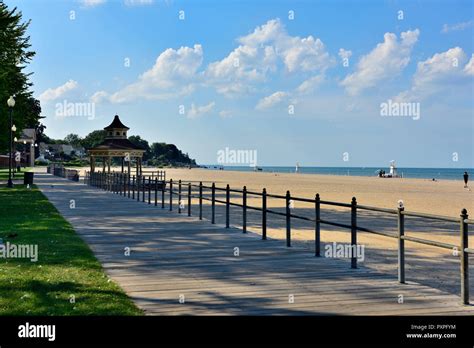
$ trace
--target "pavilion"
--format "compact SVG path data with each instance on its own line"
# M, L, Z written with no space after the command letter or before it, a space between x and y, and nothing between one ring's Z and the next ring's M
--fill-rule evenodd
M102 158L103 166L103 172L106 172L106 164L107 166L107 172L110 173L111 162L113 157L117 157L121 158L121 170L124 174L124 165L127 161L128 176L131 174L131 165L132 159L136 159L136 175L138 176L142 175L142 160L145 150L142 148L133 144L127 137L127 133L129 128L122 123L118 115L115 115L114 119L110 125L104 128L106 133L104 141L95 147L87 149L90 157L90 171L91 173L95 172L95 164L97 158Z

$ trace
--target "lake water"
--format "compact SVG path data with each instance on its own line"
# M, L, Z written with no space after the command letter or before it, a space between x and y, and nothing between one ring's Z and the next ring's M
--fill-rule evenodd
M474 168L397 168L399 174L406 178L440 179L451 180L463 180L463 176L464 170L468 172L472 180L474 180ZM389 172L389 168L363 167L299 167L299 173L310 174L339 175L358 176L377 176L380 169L385 170L387 174ZM263 172L286 173L295 173L295 167L277 166L261 166ZM224 170L243 171L249 172L254 171L254 167L244 166L224 166ZM217 165L207 165L208 169L216 170L221 166Z

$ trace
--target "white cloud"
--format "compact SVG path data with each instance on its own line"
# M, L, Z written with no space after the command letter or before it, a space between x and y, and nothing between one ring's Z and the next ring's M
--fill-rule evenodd
M333 62L323 43L319 38L315 38L311 35L305 38L301 38L297 36L290 36L279 19L274 19L261 26L256 28L253 33L238 39L242 44L252 47L260 47L271 44L278 57L282 59L286 67L289 72L298 71L314 71L327 69Z
M444 24L441 31L442 33L446 33L454 31L461 31L471 27L472 25L473 27L474 22L473 20L469 20L471 21L457 23L452 25Z
M103 91L98 91L91 96L90 101L94 103L100 103L105 100L109 97L109 94L107 92Z
M204 114L211 112L214 108L215 104L215 102L210 102L209 104L202 106L197 106L193 103L191 104L191 108L189 109L187 113L187 117L193 119L203 115Z
M296 36L290 36L279 19L274 19L257 28L251 33L238 39L240 45L222 60L210 63L205 73L209 84L214 85L219 93L229 95L254 91L254 84L265 81L269 73L276 72L279 62L283 63L289 73L300 72L323 72L334 63L334 59L330 56L321 40L310 36L303 38Z
M189 47L182 47L177 50L169 48L159 55L153 67L139 76L137 81L110 95L108 99L114 103L118 103L127 102L139 99L153 100L170 98L188 94L194 90L195 79L197 71L202 64L203 56L202 45L196 44L193 48ZM98 96L105 97L104 92Z
M418 101L443 90L447 88L451 89L456 87L462 82L472 80L469 76L473 74L473 66L474 54L467 63L467 56L461 47L455 47L443 52L434 54L432 57L418 63L416 72L413 77L412 84L410 89L399 94L395 99L406 101Z
M274 48L270 46L260 47L256 47L245 45L240 45L235 49L226 57L220 61L214 62L209 64L205 72L206 78L209 84L214 86L219 93L227 95L249 93L252 89L251 84L265 81L268 71L275 71L276 67L277 57Z
M46 90L42 93L40 94L39 98L42 102L46 102L53 101L63 96L70 91L74 90L78 87L78 83L74 80L70 80L68 81L62 85L55 88L50 88Z
M464 68L464 71L467 75L474 76L474 53L473 55L472 53L471 58Z
M83 6L88 7L95 7L106 3L106 0L80 0L80 2Z
M256 107L257 110L264 110L272 107L282 102L288 98L289 94L286 92L281 91L277 91L269 96L262 98L258 103Z
M321 40L310 36L303 38L296 36L290 36L279 19L274 19L259 27L249 34L238 39L239 45L221 60L210 63L204 70L200 70L203 60L203 51L201 45L197 44L192 47L182 47L177 50L170 48L161 53L153 66L138 77L136 81L131 83L115 92L98 91L90 99L95 102L108 101L115 103L127 102L141 99L152 100L174 98L192 93L198 86L207 86L215 89L217 93L229 96L239 96L246 94L258 92L262 84L268 81L269 73L276 73L279 67L284 66L287 73L311 73L301 85L298 91L308 93L324 81L324 74L327 69L335 64L335 58L330 56Z
M306 80L302 83L301 83L297 89L297 92L304 94L307 94L312 92L322 84L325 80L325 75L321 74L312 77Z
M400 73L409 63L412 49L418 39L419 33L419 30L402 32L399 41L394 33L386 33L384 36L384 42L380 43L370 52L359 60L355 72L347 76L340 84L345 87L347 92L351 95L359 94L363 90L375 86L380 82L394 77Z

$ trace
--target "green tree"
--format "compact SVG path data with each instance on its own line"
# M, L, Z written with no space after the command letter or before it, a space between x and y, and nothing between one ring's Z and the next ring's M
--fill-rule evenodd
M150 150L152 158L156 164L171 165L196 165L195 160L189 158L188 154L183 154L174 144L158 143L153 143Z
M67 144L74 146L81 146L83 140L79 135L71 133L72 134L68 134L64 139L64 142Z
M94 147L98 145L104 141L106 133L104 130L95 130L87 135L83 140L82 138L81 145L86 149Z
M143 156L143 160L149 160L151 157L150 147L148 141L144 139L143 139L139 136L134 136L136 135L132 136L129 136L128 139L131 142L135 145L145 150L145 152Z
M23 22L21 12L18 11L16 7L10 11L5 3L0 2L0 131L0 151L6 151L8 148L9 134L5 130L9 130L8 108L6 102L10 95L13 95L16 101L14 109L14 123L17 129L16 137L20 135L22 130L26 127L31 127L35 128L39 126L39 122L41 111L40 102L33 98L30 88L32 84L29 80L30 73L25 73L24 70L35 54L30 48L30 37L26 34L30 21Z

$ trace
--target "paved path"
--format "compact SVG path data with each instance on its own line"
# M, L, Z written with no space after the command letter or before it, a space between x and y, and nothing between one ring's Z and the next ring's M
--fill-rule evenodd
M283 241L275 240L262 241L257 234L250 233L244 234L236 228L225 229L223 225L213 225L208 221L173 212L74 182L44 174L35 174L35 183L89 245L109 276L122 286L135 303L148 314L171 315L328 315L397 315L474 314L474 306L461 306L458 296L412 282L402 285L397 283L396 275L379 273L364 267L355 270L349 269L349 261L324 258L315 258L310 250L299 247L286 248ZM131 256L125 256L125 248L131 248ZM75 200L76 208L70 209L70 200ZM398 303L402 295L404 304ZM235 256L236 247L240 256Z

